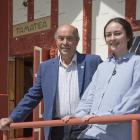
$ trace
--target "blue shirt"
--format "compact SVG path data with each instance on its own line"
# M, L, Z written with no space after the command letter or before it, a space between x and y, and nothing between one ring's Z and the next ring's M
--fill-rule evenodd
M75 115L78 117L82 117L89 114L94 114L99 116L104 115L117 115L135 113L140 113L140 56L137 56L131 53L127 54L121 58L117 59L115 57L111 57L104 62L99 65L97 70L93 77L91 82L85 92L79 104ZM131 140L131 127L130 123L117 123L113 124L97 124L89 125L86 130L83 131L79 137L84 137L86 136L101 140Z

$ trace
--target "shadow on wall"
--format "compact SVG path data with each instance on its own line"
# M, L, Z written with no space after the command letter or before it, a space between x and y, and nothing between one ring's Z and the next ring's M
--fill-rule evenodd
M134 38L132 46L130 50L130 52L134 52L135 54L140 55L140 36L138 36L134 37Z

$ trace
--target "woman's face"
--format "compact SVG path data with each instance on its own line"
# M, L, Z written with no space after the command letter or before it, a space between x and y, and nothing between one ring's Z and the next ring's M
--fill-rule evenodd
M105 39L106 43L108 46L110 50L116 57L120 57L127 53L128 52L127 45L127 44L129 40L123 27L120 23L114 22L112 22L106 27L105 32Z

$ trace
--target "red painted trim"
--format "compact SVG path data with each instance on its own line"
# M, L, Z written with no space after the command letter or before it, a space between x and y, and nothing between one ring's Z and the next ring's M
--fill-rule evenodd
M128 18L136 18L136 0L125 0L125 16Z
M126 19L130 22L134 31L136 31L140 30L140 20L136 20L136 0L125 0L125 15Z
M56 30L58 26L58 0L51 0L51 26L53 30Z
M34 0L28 0L28 21L33 21L34 19Z
M0 111L1 117L0 115L1 119L3 117L7 117L8 113L8 95L6 94L1 94L0 97L0 102L2 106L0 107Z
M42 48L42 61L44 61L48 59L50 59L50 55L49 52L51 51L45 48Z
M30 138L23 137L25 138L19 138L9 139L12 140L33 140L33 137L28 137Z
M0 92L0 96L8 96L8 94L6 93Z
M92 0L83 0L83 53L89 53L87 54L91 53L91 37L92 23Z
M7 68L8 60L8 44L9 46L8 41L9 35L8 31L9 32L8 26L9 20L8 10L9 0L3 0L5 1L1 1L0 14L1 20L2 18L0 25L0 38L1 36L0 43L0 58L1 56L0 65L0 91L4 93L7 92L7 72L8 66Z
M8 15L9 13L9 42L12 38L13 34L13 27L12 29L13 25L13 0L10 0L9 3L8 7L9 11ZM10 45L10 42L9 43Z

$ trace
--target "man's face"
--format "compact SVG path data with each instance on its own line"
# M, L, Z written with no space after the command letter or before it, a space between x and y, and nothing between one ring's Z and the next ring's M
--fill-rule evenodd
M78 44L78 40L74 35L74 28L71 26L63 26L59 28L57 32L56 40L56 44L60 53L60 55L63 56L61 57L66 56L70 58L73 57L74 53L75 55L77 44Z

